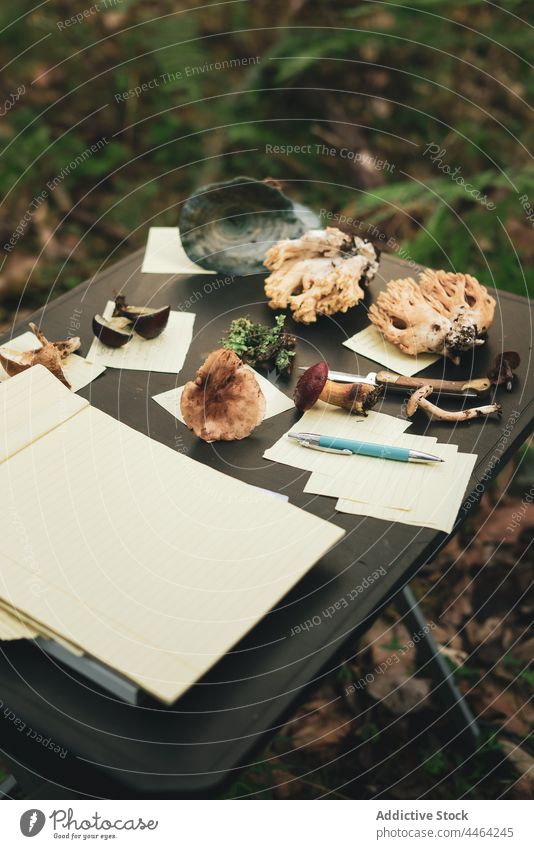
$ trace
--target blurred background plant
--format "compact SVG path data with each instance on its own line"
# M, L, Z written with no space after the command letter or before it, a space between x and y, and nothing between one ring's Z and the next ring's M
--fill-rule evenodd
M525 295L534 259L534 170L530 153L534 139L532 113L534 34L529 0L473 0L275 0L224 0L213 5L202 0L105 0L32 2L20 0L0 6L0 58L4 67L0 109L1 185L0 224L0 324L8 324L145 243L149 225L175 225L182 201L200 184L243 174L281 179L288 193L315 209L350 218L352 226L374 227L370 235L404 256L426 264L476 273L484 283ZM391 783L390 767L372 770L380 745L391 752L392 742L380 729L385 719L365 702L368 719L353 730L362 746L360 754L344 760L339 753L332 773L320 768L308 781L294 779L317 765L317 752L310 746L310 761L280 760L289 747L278 739L271 753L279 771L274 795L325 795L362 769L370 774L353 792L366 795L387 791ZM428 739L410 751L420 766L415 784L400 783L399 794L419 795L431 775L438 795L469 793L492 796L517 785L517 772L488 769L495 759L493 742L462 783L452 755ZM443 644L469 654L473 647L456 636L463 616L468 616L471 584L464 575L463 607L444 629ZM260 792L274 783L264 763L235 789L235 795ZM461 556L454 569L477 573L488 554L480 545L470 559ZM534 718L526 712L510 732L516 745L527 738ZM519 680L518 668L501 663L493 684ZM331 715L332 737L343 750L345 721ZM522 748L520 774L531 775L534 761ZM414 734L408 719L395 733L396 743ZM523 675L513 696L524 706L527 680ZM439 618L443 600L435 599L427 614ZM485 659L477 652L474 675L483 675ZM522 628L531 608L527 606L513 627ZM511 660L528 667L528 650ZM509 719L513 705L503 703L500 718ZM363 675L366 667L360 662L348 675ZM499 636L505 648L511 639L502 627ZM532 793L532 782L525 780L521 793ZM491 569L506 568L496 555ZM522 527L531 533L533 516Z
M83 21L66 23L81 7L63 0L39 4L21 0L15 5L3 4L0 12L3 106L0 110L1 181L0 245L6 245L24 216L23 234L4 256L0 280L4 323L19 305L29 309L91 275L100 265L144 244L148 225L176 223L179 205L192 189L207 181L244 174L285 180L289 192L313 207L375 224L384 237L393 237L403 254L425 264L471 270L489 284L524 294L534 252L529 204L534 202L534 170L531 157L534 124L528 100L534 86L529 60L534 46L534 30L528 22L529 3L511 0L501 5L465 0L416 0L394 3L367 0L339 0L335 5L319 0L232 0L217 4L105 0L82 9ZM104 139L104 146L77 164L89 146ZM287 155L284 146L302 146L306 151Z

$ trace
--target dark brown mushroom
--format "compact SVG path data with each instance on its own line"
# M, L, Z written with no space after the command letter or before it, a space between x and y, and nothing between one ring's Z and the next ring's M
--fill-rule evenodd
M328 364L322 361L307 369L300 378L296 386L294 394L295 407L301 412L311 409L319 399L325 402L345 409L356 414L366 416L368 410L374 407L382 393L384 387L361 383L348 384L344 383L337 383L328 379Z
M118 295L115 300L114 316L119 316L128 319L132 324L134 330L141 336L146 339L152 339L161 334L167 325L170 313L170 305L156 308L132 306L127 304L124 295Z
M496 356L492 367L488 373L488 377L495 386L505 384L506 391L511 391L513 386L514 376L514 370L520 365L520 357L518 353L514 351L506 351Z

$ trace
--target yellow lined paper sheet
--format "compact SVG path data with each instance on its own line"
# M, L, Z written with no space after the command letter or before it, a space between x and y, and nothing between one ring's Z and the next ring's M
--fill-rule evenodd
M339 464L333 475L314 472L303 490L308 493L338 498L346 498L368 504L380 505L406 511L413 509L418 497L418 492L430 473L433 479L441 478L447 463L430 464L402 462L359 455L345 457L345 465ZM447 461L454 459L457 452L457 445L437 445L437 439L405 434L388 438L388 444L424 451L438 456ZM368 441L377 442L376 438Z
M343 342L344 345L354 352L383 366L401 375L411 376L421 371L439 360L441 356L430 354L420 354L416 356L412 356L405 354L396 346L384 339L376 326L371 323L368 327Z
M59 424L74 416L89 405L88 401L72 393L43 366L37 364L0 385L0 464L12 456L47 434ZM13 510L22 509L10 501Z
M303 470L333 475L342 469L348 458L344 456L312 450L304 447L287 436L288 432L307 432L351 439L359 439L363 441L386 442L392 437L400 434L412 424L405 420L371 410L366 417L355 416L340 408L318 401L311 410L305 412L301 418L270 448L264 452L264 458Z
M166 373L180 373L192 340L195 313L171 311L166 329L154 339L146 340L134 332L133 337L121 348L110 348L95 338L87 355L88 360L99 365L120 369L148 371ZM108 301L102 315L106 320L112 317L115 305L113 301Z
M265 377L260 373L253 369L247 366L256 378L265 398L266 405L264 419L267 419L290 409L294 409L294 402L290 399ZM180 401L184 387L181 386L159 394L152 397L159 404L181 422L185 424L180 408Z
M409 525L426 527L451 533L477 459L477 455L457 452L453 458L436 467L428 466L425 480L417 492L417 498L409 511L387 507L382 505L365 503L343 498L338 499L335 510L354 515L369 516L391 522L398 522ZM432 468L436 470L436 475L432 477ZM437 449L444 446L436 446Z
M62 363L62 370L71 387L72 391L76 392L87 385L105 371L105 366L90 362L77 354L72 353ZM41 344L37 338L32 332L28 331L12 339L1 348L8 356L11 352L20 353L41 348ZM8 380L8 376L0 364L0 381Z
M19 509L15 520L6 522L0 540L0 594L6 602L113 668L165 702L172 703L248 632L345 533L342 529L197 462L143 435L88 405L78 413L0 465L0 488ZM74 397L58 381L41 368L51 393ZM21 539L31 556L21 557ZM17 383L17 376L0 389Z
M185 274L189 275L198 274L213 274L217 272L204 269L189 259L183 247L178 227L150 227L142 267L142 273L171 274Z

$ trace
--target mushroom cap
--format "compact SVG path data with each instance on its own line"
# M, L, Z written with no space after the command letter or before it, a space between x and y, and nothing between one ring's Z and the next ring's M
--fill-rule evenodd
M494 385L500 385L510 380L513 372L520 364L520 357L518 353L514 351L505 351L495 357L492 367L488 373L488 377Z
M320 361L306 370L299 379L295 388L294 395L294 399L295 405L301 413L312 408L318 399L326 383L328 376L328 364L324 361Z
M427 397L432 393L433 389L432 385L428 384L420 387L413 392L409 398L406 405L406 413L408 417L413 416L417 410L421 400Z
M210 354L197 372L195 380L187 383L184 387L181 398L180 407L186 425L200 438L207 442L239 440L248 436L263 419L265 411L265 398L254 374L233 351L226 349L218 349Z

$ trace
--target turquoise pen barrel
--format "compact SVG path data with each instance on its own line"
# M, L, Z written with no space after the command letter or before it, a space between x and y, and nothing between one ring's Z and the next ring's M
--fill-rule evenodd
M349 450L353 453L378 458L408 462L410 458L409 449L400 447L383 445L355 440L334 437L320 436L319 443L319 447L341 450Z

